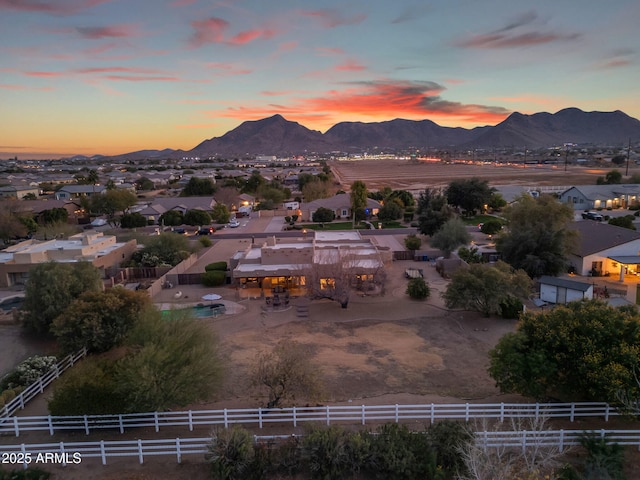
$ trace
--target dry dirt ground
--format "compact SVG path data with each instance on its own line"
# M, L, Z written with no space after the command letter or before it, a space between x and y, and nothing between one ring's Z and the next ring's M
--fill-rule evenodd
M420 191L427 187L444 187L453 179L476 177L489 180L491 185L566 185L595 184L597 176L603 176L612 168L588 168L572 165L564 172L564 165L548 165L504 166L469 164L448 164L421 162L417 163L406 160L364 160L348 162L333 162L331 166L334 174L343 187L348 187L357 179L365 182L369 190L375 190L388 186L393 189L404 189L412 191ZM628 174L638 173L640 169L637 165L632 165Z

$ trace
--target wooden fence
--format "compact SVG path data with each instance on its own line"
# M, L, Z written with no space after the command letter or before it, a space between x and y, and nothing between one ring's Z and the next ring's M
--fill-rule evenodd
M2 445L3 454L15 464L22 464L25 469L31 464L41 463L40 459L48 459L53 463L68 465L78 464L90 458L99 458L104 466L110 458L136 457L141 465L147 457L157 456L174 456L178 464L182 462L182 458L187 455L204 455L212 438L142 439L122 441L66 442L35 444ZM475 433L477 444L484 448L516 448L524 450L528 448L556 448L562 452L568 447L578 445L584 435L589 433L582 430L549 430L547 431L481 431ZM640 430L600 430L595 433L610 442L628 446L637 446L640 451ZM254 436L254 442L269 440L277 441L292 436Z
M13 413L19 409L24 409L26 403L39 394L43 392L44 388L60 376L65 371L86 355L87 351L85 347L77 353L68 356L59 362L48 372L39 378L3 407L0 411L0 425L4 425Z
M64 431L83 431L87 436L93 431L108 429L117 430L121 433L134 428L153 427L157 433L162 427L185 426L191 431L197 426L223 426L227 428L232 425L256 426L261 429L267 424L291 425L296 428L300 423L317 422L329 425L338 423L367 425L372 423L391 422L395 423L421 421L431 424L438 420L455 419L469 421L475 419L493 419L502 421L512 418L560 418L572 421L580 417L602 418L607 422L611 416L621 415L607 403L586 403L521 404L515 403L485 404L469 404L365 405L298 407L275 409L237 409L178 411L109 415L55 416L19 416L0 418L0 435L14 435L18 437L22 432L37 431L48 431L51 435Z

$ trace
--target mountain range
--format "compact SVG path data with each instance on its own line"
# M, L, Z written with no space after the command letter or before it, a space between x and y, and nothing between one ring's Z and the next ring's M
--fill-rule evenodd
M205 140L189 151L175 150L144 150L114 157L123 159L195 156L201 157L226 156L303 154L312 152L323 153L338 151L351 152L368 150L376 147L383 150L414 148L446 148L461 149L484 148L537 148L560 146L566 143L605 145L626 145L629 140L636 142L640 140L640 121L620 111L608 112L586 112L576 108L566 108L554 114L544 112L528 115L515 112L495 126L486 126L469 129L458 127L443 127L429 120L416 121L403 119L369 123L357 122L342 122L335 125L323 134L277 115L254 121L247 121L221 136Z

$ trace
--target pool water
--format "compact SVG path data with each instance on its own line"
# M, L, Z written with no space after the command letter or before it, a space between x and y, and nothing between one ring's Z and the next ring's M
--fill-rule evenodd
M216 317L226 312L226 308L224 304L209 304L205 305L199 305L191 307L180 309L166 310L162 310L162 316L169 317L175 313L180 312L180 313L185 312L191 313L192 316L196 318L205 318Z

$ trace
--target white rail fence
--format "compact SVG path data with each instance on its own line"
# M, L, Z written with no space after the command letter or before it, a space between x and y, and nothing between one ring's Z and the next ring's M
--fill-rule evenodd
M144 463L145 458L156 456L175 456L177 463L182 463L182 457L186 455L204 455L211 438L204 438L184 438L118 441L76 442L64 442L41 444L2 445L3 453L14 464L22 464L26 469L30 463L36 464L45 462L69 465L80 463L89 458L99 458L104 466L109 458L137 457L140 464ZM581 437L589 433L582 430L551 430L547 431L488 431L476 432L476 442L484 448L502 448L506 447L526 449L531 448L557 448L561 451L571 446L579 445ZM600 430L594 433L612 443L630 446L637 446L640 451L640 430ZM254 442L270 440L277 441L291 436L254 436Z
M76 353L69 355L54 365L50 371L40 377L13 399L4 406L0 411L0 422L3 422L15 412L19 409L24 409L27 403L36 396L43 392L46 387L64 372L87 354L86 347Z
M52 435L68 430L83 431L88 435L94 430L113 429L122 433L133 428L153 427L157 433L163 427L187 426L191 432L196 426L222 426L226 428L234 424L263 428L265 424L291 425L296 428L300 423L317 422L326 424L345 423L364 425L379 422L394 422L423 421L431 424L438 420L449 419L469 420L476 419L495 419L501 421L512 418L564 418L573 422L577 417L603 418L607 422L610 417L620 415L616 409L605 403L583 403L522 404L516 403L482 404L469 404L373 405L324 406L316 407L297 407L277 409L245 409L199 410L109 415L60 416L17 416L0 419L0 435L12 434L18 437L22 432L37 431L47 431Z

